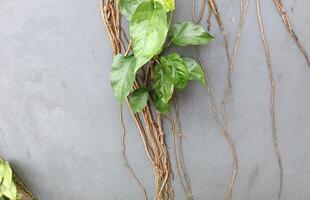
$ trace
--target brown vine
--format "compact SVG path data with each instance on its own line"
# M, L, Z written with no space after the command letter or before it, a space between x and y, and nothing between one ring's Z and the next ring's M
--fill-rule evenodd
M222 108L223 125L224 131L225 129L224 135L231 148L233 159L233 172L226 195L226 200L230 200L232 196L232 192L233 186L235 182L236 177L238 168L238 159L237 152L234 141L233 140L231 136L228 132L228 124L226 111L225 106L227 96L228 92L228 88L231 87L231 81L230 81L232 70L232 66L229 51L229 45L227 35L225 31L223 23L215 0L209 0L209 4L215 16L220 29L223 37L224 39L224 45L226 53L226 55L228 63L228 70L226 84L224 93L222 99L222 105L221 110Z
M260 35L263 43L266 60L267 63L270 82L271 89L270 108L271 117L272 125L272 133L275 151L278 163L279 171L280 169L280 174L279 178L280 180L278 194L278 200L282 199L281 198L282 191L283 187L283 166L281 156L279 149L277 131L276 121L275 100L275 91L276 91L274 78L273 77L273 72L271 60L270 53L269 49L264 30L261 13L260 10L260 1L256 0L256 5L257 15L260 31Z
M224 39L224 45L226 53L228 64L228 71L227 76L226 83L222 100L222 114L224 121L222 125L218 115L217 109L212 90L208 77L205 66L204 66L207 85L205 89L206 89L211 102L212 109L215 120L221 132L230 146L232 153L234 165L233 168L233 173L230 181L228 190L226 196L226 200L230 200L232 196L232 191L235 181L237 173L238 165L238 159L235 144L233 140L228 132L228 123L226 111L226 103L228 98L229 90L231 87L231 79L234 61L239 45L242 27L243 27L245 15L248 3L244 4L243 0L240 1L240 20L238 29L237 34L236 42L232 57L230 58L228 41L227 37L221 17L220 13L215 0L208 0L208 6L207 25L208 31L211 26L211 16L213 12L214 14ZM200 52L198 48L196 48L196 55L201 64L203 64L201 59ZM193 13L193 20L198 24L200 20L196 21ZM195 12L195 6L193 6L193 12ZM193 4L196 2L193 0Z
M310 68L310 60L308 55L306 51L301 43L298 38L295 32L292 27L291 23L284 7L281 0L273 0L274 3L281 17L283 23L289 33L295 42L298 47L300 51L303 55L306 61L309 68Z
M38 200L38 199L33 193L23 182L17 175L15 171L13 169L13 175L12 177L15 184L16 184L17 190L21 195L22 193L22 200Z
M139 179L131 166L128 161L126 154L126 145L125 140L126 134L126 130L123 118L123 113L122 108L123 107L119 106L120 114L120 120L122 132L121 138L122 152L122 156L124 161L124 165L126 166L131 174L132 175L139 186L143 194L144 198L144 200L148 200L147 194L145 188Z
M172 105L175 118L173 116L171 111L167 116L171 123L172 138L173 144L173 154L175 161L178 175L179 175L181 185L185 193L185 198L188 200L193 200L194 196L192 192L190 179L186 169L184 157L183 142L184 135L182 129L181 125L179 109L177 96L175 93L173 100Z

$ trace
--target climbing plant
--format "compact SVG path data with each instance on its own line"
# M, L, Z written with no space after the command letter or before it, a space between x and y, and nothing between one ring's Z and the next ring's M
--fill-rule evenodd
M171 181L172 177L171 164L167 146L165 140L166 136L162 124L162 120L167 119L171 122L173 134L181 131L176 129L176 124L180 130L179 117L176 116L178 123L175 122L172 116L171 106L178 115L177 106L176 91L180 91L186 88L189 81L195 80L204 86L205 82L205 75L202 67L195 59L184 56L177 52L167 50L174 46L182 47L204 45L211 41L214 37L210 34L201 26L190 21L182 21L172 24L172 18L175 7L175 0L123 0L117 1L109 0L101 3L103 19L111 41L114 58L111 67L110 79L114 94L121 108L125 101L126 102L137 126L143 141L144 147L148 157L152 165L155 179L155 200L163 199L168 200L174 197ZM176 159L178 170L182 185L186 194L186 199L192 199L189 179L186 173L182 152L181 142L178 142L179 148L179 155ZM123 155L127 166L134 176L144 193L145 199L147 199L147 195L143 186L128 163L125 154L125 147L123 147ZM126 35L120 24L121 15L128 21L130 38L131 39L127 39ZM121 119L123 130L123 146L124 144L125 127L121 114ZM182 134L179 139L183 137Z

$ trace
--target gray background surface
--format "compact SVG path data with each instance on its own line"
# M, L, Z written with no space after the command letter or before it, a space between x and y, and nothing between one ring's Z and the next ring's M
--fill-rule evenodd
M116 100L113 96L108 77L110 65L112 60L110 44L100 16L98 1L80 0L0 0L0 155L9 160L22 178L42 200L99 200L131 200L142 199L141 193L121 161L120 130ZM230 130L237 146L240 165L233 196L235 200L247 200L276 199L279 173L273 149L269 107L270 88L267 68L258 29L254 1L250 0L239 52L237 56L233 77L233 88L227 108L230 120ZM310 176L310 91L310 71L295 44L287 33L274 6L272 1L262 1L262 12L271 52L277 89L276 102L279 141L284 167L284 183L283 200L310 200L309 180ZM224 138L220 135L212 116L209 99L203 89L196 83L191 83L187 89L179 95L181 107L183 127L186 135L184 142L187 165L192 182L193 191L197 200L208 199L220 200L224 199L228 181L231 174L232 162L230 151ZM214 19L211 31L218 38L202 50L218 103L223 90L226 73L226 63L222 37ZM138 133L126 111L125 120L128 127L127 148L129 161L152 195L153 176ZM308 51L310 51L310 16L309 12L310 2L306 0L285 0L284 2L298 35ZM239 1L230 1L218 0L218 4L232 45L239 19ZM176 19L191 20L191 3L187 0L177 1ZM176 178L175 187L177 200L183 199L183 193ZM192 55L192 50L179 49L187 55ZM170 136L167 130L169 144ZM204 18L203 25L207 25Z

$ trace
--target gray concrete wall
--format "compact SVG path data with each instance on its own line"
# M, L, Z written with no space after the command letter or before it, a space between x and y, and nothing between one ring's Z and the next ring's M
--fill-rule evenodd
M0 0L0 154L11 162L13 166L25 181L42 200L99 200L132 200L143 199L135 183L122 163L120 151L120 129L116 99L113 96L108 77L112 57L109 41L100 17L98 1L77 0ZM231 124L229 128L236 143L240 164L233 199L247 200L276 199L279 173L273 149L269 105L270 91L267 68L258 29L254 1L250 1L243 34L233 76L233 88L227 108ZM287 33L274 6L271 1L262 1L262 12L270 47L277 89L276 102L279 141L284 167L284 183L283 200L310 200L309 180L310 176L310 145L310 71L296 46ZM183 125L186 136L185 143L185 156L192 181L193 191L197 200L210 199L223 200L231 173L232 161L228 146L218 130L212 116L209 99L202 88L197 83L191 83L184 93L179 94ZM216 40L202 50L216 98L219 103L226 75L226 63L222 37L213 18L212 33L217 36ZM127 148L129 161L151 194L153 182L150 165L147 159L137 131L126 111L124 120L128 126ZM309 0L289 1L284 2L296 30L307 50L310 51ZM235 35L239 17L239 1L226 1L218 1L231 44ZM177 1L177 9L175 19L191 20L190 0ZM180 185L176 180L175 184L177 200L183 199ZM179 49L187 55L191 55L192 50Z

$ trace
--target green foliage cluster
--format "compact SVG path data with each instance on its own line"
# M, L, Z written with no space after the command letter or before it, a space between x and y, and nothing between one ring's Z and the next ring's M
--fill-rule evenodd
M174 0L119 0L119 4L122 15L129 21L130 38L132 43L133 55L115 55L112 65L110 76L111 83L114 93L121 105L128 96L132 112L141 112L147 104L150 96L155 107L159 112L164 113L168 111L170 101L176 88L181 90L185 88L189 80L196 80L205 85L205 79L202 67L193 59L188 57L184 57L174 52L167 55L164 52L165 48L172 44L180 46L204 45L214 38L199 25L188 21L182 21L170 26L170 21L168 18L168 11L171 16L174 9L175 9ZM132 91L134 81L139 70L149 62L154 63L151 70L153 70L152 84L136 89L138 90Z
M15 184L12 178L13 174L12 175L12 170L8 162L4 161L0 159L0 200L19 200L21 199L21 195L17 192L17 189Z

